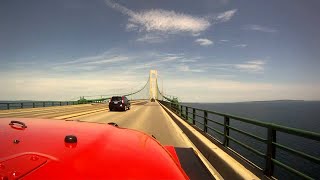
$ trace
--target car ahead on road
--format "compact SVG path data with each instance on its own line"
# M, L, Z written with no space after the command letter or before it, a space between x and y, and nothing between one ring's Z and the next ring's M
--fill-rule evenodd
M155 99L153 98L151 98L151 102L155 102Z
M79 121L25 118L0 118L0 128L4 135L0 137L0 179L21 179L27 180L48 179L189 179L181 165L176 151L173 146L163 146L154 138L140 131L118 127L115 123L109 123L107 124Z
M121 110L126 111L127 109L129 110L131 106L130 100L128 100L126 96L113 96L110 100L109 105L109 109L110 111L117 110Z

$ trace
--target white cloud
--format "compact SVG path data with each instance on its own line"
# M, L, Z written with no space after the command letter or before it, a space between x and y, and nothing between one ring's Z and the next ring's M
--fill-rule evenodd
M256 60L252 61L247 61L246 63L240 64L236 64L235 67L240 70L248 72L258 73L262 73L264 70L264 68L265 62L261 60Z
M223 39L219 40L222 42L229 42L229 40Z
M183 57L179 56L173 55L174 56L169 56L163 57L158 60L154 61L152 61L146 64L154 65L162 63L165 63L178 60L179 59Z
M112 8L128 16L128 23L126 26L127 30L135 30L141 32L158 32L174 34L179 33L189 33L194 36L199 36L201 32L207 30L212 24L211 19L216 23L229 21L233 16L237 10L236 9L227 11L219 14L213 17L200 17L187 14L183 13L179 13L171 10L171 11L160 9L154 9L137 12L131 10L126 7L112 1L106 0L107 5Z
M78 58L76 59L61 63L48 65L48 68L56 73L56 72L60 73L73 72L81 73L100 72L111 72L120 70L127 73L133 73L138 70L141 71L147 71L153 68L157 69L160 68L167 69L174 63L193 63L200 59L196 56L187 56L182 53L166 53L148 52L123 52L123 49L118 51L107 51L103 53L96 55L85 57Z
M119 55L119 53L117 53L117 49L110 49L110 50L100 53L96 55L86 56L84 57L76 58L69 60L65 60L64 62L53 64L56 65L67 65L78 64L91 62L98 61L111 58L118 57Z
M135 12L129 9L124 6L121 5L117 3L115 3L110 0L107 0L105 1L108 6L126 15L133 16L135 15Z
M254 60L248 61L241 63L233 64L223 63L225 64L220 63L216 64L212 63L205 63L203 64L199 63L196 65L198 65L209 70L217 70L226 72L230 72L235 73L241 71L241 72L254 73L263 73L265 68L266 62L258 59L259 60Z
M184 58L178 61L184 63L197 62L197 59L192 58L190 59Z
M196 37L202 35L199 33L192 33L192 36Z
M273 28L263 26L254 24L252 24L250 25L243 26L245 27L242 29L247 30L257 31L271 33L277 32L277 30Z
M126 55L122 55L121 53L118 53L113 49L110 50L97 55L88 56L79 58L75 58L75 59L60 63L52 64L50 65L50 69L57 71L74 71L78 70L91 71L98 68L107 67L111 65L122 63L128 61L130 61L134 59L134 57L130 57Z
M234 10L230 10L219 14L215 19L220 22L225 22L230 20L234 15L237 11L237 9L232 9Z
M191 68L187 65L179 65L178 67L177 65L177 70L181 72L204 72L204 70L202 69L189 69Z
M152 34L148 33L150 34L145 34L144 36L140 37L137 39L135 40L139 42L155 43L160 43L164 41L164 39L168 38L167 37L162 35L158 35Z
M174 11L159 10L155 9L156 10L150 10L143 12L137 13L129 18L129 22L133 24L139 25L140 30L144 30L148 32L153 31L172 32L170 33L182 32L186 32L197 33L201 32L205 30L210 26L210 22L203 18L174 12Z
M213 41L209 40L210 39L198 38L200 39L196 39L195 42L202 46L207 46L213 44Z
M177 70L178 68L178 70L183 72L188 71L189 71L189 66L183 65L182 66L178 66Z
M135 24L128 23L126 26L126 29L130 31L131 30L137 30L138 28L139 27Z
M265 63L265 61L261 60L251 60L253 61L248 61L248 63L253 64L260 65L264 65Z
M153 53L149 54L143 54L144 57L141 57L140 62L137 62L132 64L128 64L126 65L127 69L134 70L147 70L147 71L153 68L157 69L163 67L167 68L167 67L171 65L171 63L176 62L181 59L184 58L184 55L178 54L162 54Z
M237 47L244 48L248 46L247 44L236 44L238 45L234 45L234 47Z
M102 58L98 60L87 62L83 64L88 65L99 65L104 64L115 63L119 62L126 61L130 60L129 57L125 56L113 56L115 57L103 58Z
M76 64L80 63L93 61L98 60L104 57L104 55L94 55L96 56L91 56L78 58L71 60L60 63L55 64L57 65L65 65Z

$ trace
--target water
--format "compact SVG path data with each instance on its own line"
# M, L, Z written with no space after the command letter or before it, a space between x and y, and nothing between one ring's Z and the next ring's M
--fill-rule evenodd
M182 103L185 105L198 108L230 114L238 116L281 125L320 133L320 101L270 101L268 102L254 102L232 103ZM293 155L278 148L276 150L276 158L282 162L295 168L316 179L320 179L320 165ZM320 158L320 142L315 141L279 132L277 132L277 142L295 149L312 155ZM264 128L230 119L230 125L232 126L266 139L267 135L267 130ZM230 147L238 152L248 159L256 164L261 168L265 168L265 160L261 157L242 147L230 140ZM264 154L266 153L266 146L265 144L254 139L243 135L235 131L230 130L230 136L258 150ZM282 167L275 166L275 177L282 179L300 179L295 175L287 172ZM208 133L222 142L224 137L212 130L208 129ZM216 115L209 114L208 118L219 122L223 124L223 118ZM208 122L208 125L213 127L217 130L223 132L223 127L212 122ZM203 119L197 116L196 120L203 123ZM203 112L197 111L196 114L203 116ZM202 129L203 125L199 123L195 124Z

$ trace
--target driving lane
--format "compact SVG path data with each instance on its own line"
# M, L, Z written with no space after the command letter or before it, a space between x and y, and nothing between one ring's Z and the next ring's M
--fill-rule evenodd
M121 127L135 129L146 133L155 136L160 143L164 145L172 145L178 147L188 147L187 143L185 142L178 129L174 126L172 121L166 113L159 104L158 102L147 102L149 103L138 105L132 105L131 110L124 112L119 112L109 111L96 113L78 117L70 118L68 119L104 123L115 122Z

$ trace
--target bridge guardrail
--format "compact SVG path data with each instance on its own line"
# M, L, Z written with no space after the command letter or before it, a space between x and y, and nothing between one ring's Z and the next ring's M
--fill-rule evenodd
M41 102L35 101L37 102L16 102L0 103L0 110L18 109L29 108L46 107L57 106L74 105L81 104L77 101L45 101Z
M211 137L213 136L208 133L208 129L215 132L223 137L223 141L218 141L215 137L213 139L225 147L230 149L229 142L232 141L237 144L259 156L265 159L264 167L260 167L253 163L242 157L245 161L253 165L258 167L263 170L264 174L271 178L274 174L274 166L276 165L281 167L292 173L293 173L305 179L315 179L289 165L284 163L280 160L276 158L276 149L278 148L291 154L312 162L320 166L320 158L293 148L287 146L276 141L278 132L282 133L289 134L305 138L316 141L320 144L320 134L318 133L282 126L276 124L263 122L251 119L245 118L240 117L228 114L205 110L187 106L171 102L163 101L159 101L159 102L170 109L177 114L177 115L190 124L197 126L196 124L200 124L204 127L202 128L197 127ZM250 125L258 126L266 130L267 138L261 137L232 126L230 124L231 121L240 121L246 123ZM234 131L261 142L267 145L264 153L250 146L234 137L230 136L230 130ZM224 119L223 123L213 120L208 117L209 114L220 116ZM222 127L223 131L217 129L211 126L210 126L208 122L215 124ZM200 117L204 122L197 121Z
M16 102L0 103L0 112L1 110L20 109L29 108L48 107L57 106L74 105L83 104L98 103L102 103L104 102L100 99L96 100L92 100L78 101L44 101L20 102ZM112 98L110 97L106 98L104 99L106 100Z

